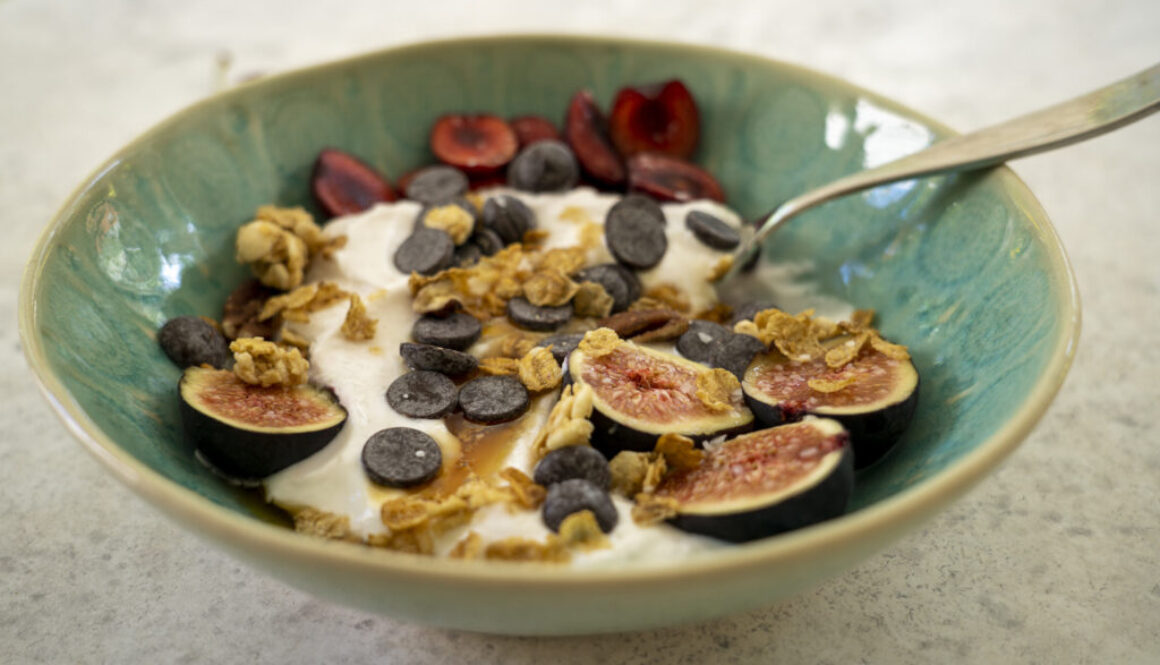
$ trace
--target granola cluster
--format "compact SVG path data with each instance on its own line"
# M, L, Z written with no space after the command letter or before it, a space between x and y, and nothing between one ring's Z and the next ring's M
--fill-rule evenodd
M289 387L304 384L308 378L309 363L297 348L288 347L258 338L240 338L230 343L230 349L234 356L234 372L237 377L247 383L264 387L277 386Z

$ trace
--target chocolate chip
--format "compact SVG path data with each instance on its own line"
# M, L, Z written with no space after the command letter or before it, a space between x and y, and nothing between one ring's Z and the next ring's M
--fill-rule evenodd
M649 208L642 204L623 205L623 201L610 209L605 221L605 242L610 252L617 261L633 269L642 270L654 267L661 261L667 250L667 240L663 216L659 219Z
M516 197L505 195L490 197L484 204L481 216L481 222L484 227L492 230L507 244L519 242L523 239L524 234L536 226L534 214L530 208Z
M542 518L545 525L554 532L558 532L561 524L568 515L587 509L593 512L602 531L608 533L614 529L618 521L618 514L609 494L596 485L585 479L573 478L552 485L548 490L542 509Z
M744 376L746 370L756 354L767 350L765 345L758 338L744 334L734 333L718 341L711 349L708 361L710 366L728 370L740 379Z
M693 210L686 215L685 222L687 227L699 241L711 248L724 251L732 250L739 245L741 240L739 232L717 217L703 211Z
M164 353L179 367L183 368L200 365L204 363L220 369L226 368L233 359L225 338L214 326L197 316L179 316L167 321L158 332L157 339Z
M730 330L719 324L713 322L701 320L694 320L690 322L688 330L679 338L676 344L677 351L684 357L697 362L707 363L713 347L723 339L733 334Z
M442 230L430 228L424 226L414 231L399 247L394 256L394 265L401 272L408 274L415 272L424 275L432 275L450 266L453 262L455 246L449 234Z
M476 368L479 363L474 356L463 352L428 344L418 344L405 342L400 345L400 354L411 369L437 372L449 376L457 376L465 374Z
M576 349L580 342L584 338L584 333L563 333L544 338L535 346L540 347L550 347L551 352L556 361L562 364L571 352Z
M471 239L472 243L480 248L483 254L487 256L492 256L504 248L505 244L502 238L494 230L484 227L478 227Z
M587 480L605 492L611 487L611 473L607 459L593 447L586 445L574 445L554 450L545 455L535 467L533 478L537 484L547 487L569 479L580 478Z
M573 314L573 308L570 303L558 306L535 306L523 297L511 299L507 305L507 316L515 324L526 329L536 331L551 331L560 327L569 321Z
M758 312L776 307L776 305L769 301L752 301L734 308L734 309L728 325L731 327L743 320L752 320Z
M402 375L393 381L386 392L387 403L398 413L413 418L440 418L451 411L457 403L457 390L455 384L445 375L432 371L415 371Z
M482 331L482 326L479 320L469 314L458 312L445 317L426 315L420 318L414 325L412 329L412 336L415 341L424 344L428 344L461 351L468 347L478 339Z
M429 435L419 430L403 427L380 430L367 439L361 455L362 463L367 476L376 484L400 488L412 487L428 482L437 475L442 465L442 454L437 442Z
M467 419L473 422L492 424L512 420L523 414L529 406L529 394L524 385L515 377L503 375L481 377L472 380L463 385L459 392L459 405Z
M574 278L576 282L590 281L601 285L613 300L612 314L626 310L630 304L640 297L642 289L639 279L632 271L617 263L606 263L585 268L577 273Z
M609 212L611 212L619 209L632 208L640 211L655 219L662 224L666 223L663 211L657 202L652 198L645 195L635 193L631 193L622 197L620 201L613 205Z
M451 166L439 165L425 168L413 177L406 187L405 194L407 198L417 201L426 205L439 205L449 203L467 192L469 183L465 174Z
M538 192L566 191L574 187L579 179L579 166L574 154L566 144L557 140L548 139L539 141L528 146L517 155L509 167L507 174L509 186L523 191Z
M483 253L479 246L472 243L466 243L456 247L454 251L454 265L465 268L475 265L483 257Z

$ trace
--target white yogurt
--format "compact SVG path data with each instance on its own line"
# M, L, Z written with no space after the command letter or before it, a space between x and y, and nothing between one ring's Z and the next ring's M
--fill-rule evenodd
M321 452L266 479L265 484L268 499L286 508L309 507L349 517L352 530L360 536L387 531L380 519L380 504L402 492L373 485L365 476L360 457L365 440L383 428L405 426L425 431L440 443L446 461L459 457L459 443L440 419L412 419L390 409L384 397L388 386L408 369L397 351L419 316L412 309L407 275L395 269L392 259L396 249L410 233L421 206L407 200L332 221L324 229L325 236L347 235L347 244L329 260L315 261L307 281L328 281L363 298L370 317L379 320L373 340L351 343L339 331L347 310L341 305L314 313L309 323L296 325L294 331L311 340L311 380L332 387L350 415L340 434ZM736 227L742 223L735 213L713 201L664 205L668 250L658 267L639 273L644 289L668 283L687 296L694 312L714 306L717 296L707 279L725 254L703 245L687 228L683 219L690 210L703 210ZM721 546L718 541L684 533L666 525L639 528L630 517L631 503L618 497L619 524L609 536L613 547L574 554L573 565L601 565L630 560L680 557ZM583 188L560 194L530 194L505 190L491 191L517 196L536 213L538 227L549 232L544 248L578 246L584 219L601 225L608 210L620 197ZM478 531L486 542L512 536L543 540L548 532L537 511L510 512L502 505L479 510L468 526L447 534L437 545L437 553L445 553L466 530ZM502 467L512 466L532 475L531 445L555 399L537 401ZM589 250L589 265L613 260L603 244Z

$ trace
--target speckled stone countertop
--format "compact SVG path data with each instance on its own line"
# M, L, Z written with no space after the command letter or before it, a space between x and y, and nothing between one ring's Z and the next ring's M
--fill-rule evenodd
M75 185L116 149L148 127L226 82L431 36L506 31L609 32L728 46L820 69L885 94L965 131L1081 93L1160 61L1160 2L1064 0L933 2L707 2L688 0L563 3L535 1L386 3L363 0L293 6L285 2L46 1L0 0L0 226L11 235L0 247L0 591L0 661L7 663L478 663L1157 663L1160 659L1160 448L1153 425L1160 397L1160 266L1160 116L1062 152L1019 161L1015 165L1055 222L1074 263L1084 302L1084 330L1074 368L1052 408L1023 446L994 474L950 510L863 565L779 606L696 625L635 634L558 639L492 637L409 625L325 603L257 574L171 524L106 473L67 433L33 385L16 332L16 299L23 266L41 229Z

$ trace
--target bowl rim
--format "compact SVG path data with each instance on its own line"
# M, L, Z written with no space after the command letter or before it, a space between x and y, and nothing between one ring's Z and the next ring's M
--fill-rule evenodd
M74 189L41 232L24 272L18 303L18 324L23 350L40 389L67 430L119 480L161 512L182 522L196 523L194 533L295 560L423 580L452 581L480 586L531 586L544 590L603 585L644 585L768 567L780 562L797 561L886 532L894 539L936 513L980 481L1028 436L1062 385L1075 356L1081 325L1080 300L1075 274L1055 228L1026 184L1006 166L998 167L1005 177L1004 192L1018 199L1045 246L1050 273L1062 279L1058 307L1065 324L1054 343L1047 366L1029 392L1023 406L997 430L952 465L913 486L852 513L807 528L677 561L626 562L613 567L571 567L512 565L502 562L443 560L369 548L363 545L318 539L236 513L168 479L124 451L90 419L51 370L37 328L37 296L49 254L69 214L87 192L134 147L197 112L256 86L278 85L309 73L351 66L403 53L456 45L492 45L554 41L595 48L611 46L652 49L681 49L778 69L875 101L950 136L958 132L918 111L835 76L757 54L692 43L616 36L532 32L439 38L398 45L293 69L234 86L196 101L150 127L106 159Z

